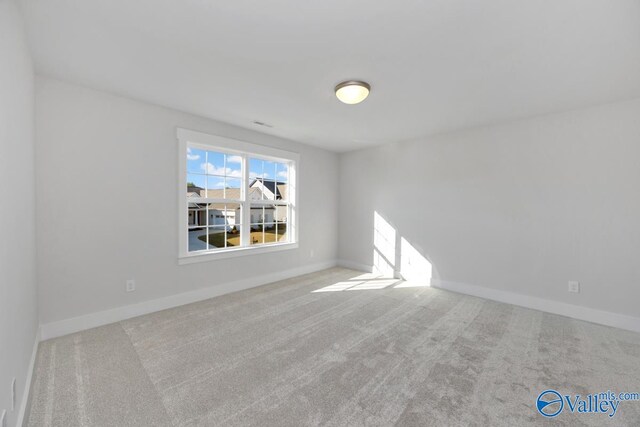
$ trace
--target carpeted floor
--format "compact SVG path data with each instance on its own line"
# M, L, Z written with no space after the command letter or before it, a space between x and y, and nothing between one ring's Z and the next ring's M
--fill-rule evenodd
M640 425L640 402L621 402L613 419L603 414L572 414L566 409L551 421L536 411L536 398L542 390L555 389L565 394L580 395L605 391L640 392L640 334L611 328L426 287L404 287L402 282L368 276L346 269L336 268L42 342L38 353L28 426L161 426L165 425L234 426L360 426L418 425L422 426L615 425Z

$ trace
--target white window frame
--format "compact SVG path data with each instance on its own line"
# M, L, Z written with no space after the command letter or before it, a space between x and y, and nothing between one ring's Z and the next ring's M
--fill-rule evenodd
M298 195L297 174L300 154L274 148L181 128L177 128L178 148L178 208L179 264L187 264L239 256L259 254L298 248L298 224L297 205ZM217 151L232 154L237 154L243 156L242 170L243 174L241 196L247 206L251 206L247 192L249 184L249 158L258 158L278 162L288 162L289 168L288 189L287 193L290 217L287 222L289 242L281 243L272 243L254 246L249 244L249 234L245 231L250 229L250 209L242 209L242 215L243 239L242 246L229 248L220 248L206 251L188 252L188 199L186 190L187 178L187 147L193 147L210 151Z

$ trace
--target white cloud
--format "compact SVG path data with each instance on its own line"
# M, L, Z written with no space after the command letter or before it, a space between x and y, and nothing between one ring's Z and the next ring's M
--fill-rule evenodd
M242 157L238 155L231 155L227 157L227 163L241 163L242 161Z
M192 152L190 148L187 148L187 159L191 161L192 160L196 160L200 159L200 155L198 154L192 154Z
M202 163L201 168L206 174L213 175L225 175L229 177L239 178L242 176L240 170L234 170L230 168L218 167L210 163Z
M210 174L224 174L220 172L222 172L223 168L216 168L213 164L209 163L202 163L200 167L205 173Z
M285 178L285 179L288 178L288 171L279 171L277 175L278 177Z
M254 179L258 177L259 175L255 172L250 172L249 177L250 175L250 179Z

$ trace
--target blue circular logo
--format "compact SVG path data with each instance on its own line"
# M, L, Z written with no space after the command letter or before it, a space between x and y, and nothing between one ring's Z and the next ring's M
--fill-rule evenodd
M541 392L537 399L537 409L540 414L546 417L554 417L561 413L564 406L564 402L561 395L557 391L553 390L548 390Z

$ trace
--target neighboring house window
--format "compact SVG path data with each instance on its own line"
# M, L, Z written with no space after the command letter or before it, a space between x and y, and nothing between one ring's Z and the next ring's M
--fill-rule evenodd
M296 177L298 154L183 129L178 129L178 138L180 142L180 258L189 258L201 255L218 255L222 253L238 255L242 253L288 249L297 243L296 204Z

